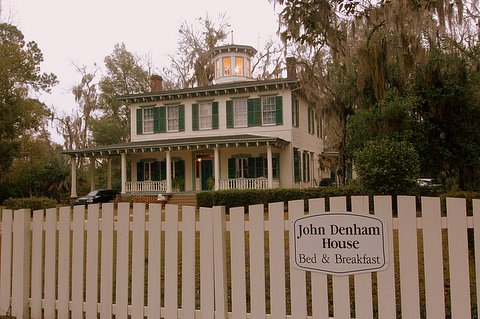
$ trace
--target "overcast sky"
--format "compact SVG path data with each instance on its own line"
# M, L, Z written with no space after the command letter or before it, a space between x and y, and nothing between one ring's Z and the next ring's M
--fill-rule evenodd
M118 0L84 0L80 1L58 0L0 0L2 7L2 20L16 25L23 33L27 41L35 41L43 53L45 61L42 65L42 71L56 74L59 82L50 95L41 95L39 98L48 105L68 113L75 105L70 89L75 84L79 82L80 78L72 63L89 67L96 63L103 68L103 59L112 52L115 44L123 42L129 51L141 55L151 55L154 65L160 68L168 66L166 55L174 53L177 46L179 25L184 21L192 21L207 14L215 20L220 13L225 13L234 33L234 43L250 45L258 49L269 38L276 39L277 19L273 4L266 0L245 0L239 1L223 0L171 0L167 1L143 0L132 1Z

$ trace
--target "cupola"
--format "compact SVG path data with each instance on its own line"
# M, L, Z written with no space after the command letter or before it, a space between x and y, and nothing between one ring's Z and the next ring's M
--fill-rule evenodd
M253 80L251 74L251 59L257 52L254 48L250 46L230 44L228 45L217 47L210 51L210 55L214 61L215 71L214 83L217 84L233 82Z

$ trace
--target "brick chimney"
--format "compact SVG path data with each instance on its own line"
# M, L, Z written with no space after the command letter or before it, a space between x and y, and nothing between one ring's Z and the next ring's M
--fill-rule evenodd
M296 65L296 61L295 57L287 57L286 60L286 64L287 78L290 79L295 79L297 78Z
M151 81L151 92L159 92L163 90L163 79L161 76L157 75L152 75L150 79Z

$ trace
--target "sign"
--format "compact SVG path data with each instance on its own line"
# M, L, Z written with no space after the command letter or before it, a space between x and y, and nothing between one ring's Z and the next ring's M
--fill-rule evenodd
M371 215L367 215L343 212L337 213L326 213L299 217L292 222L293 242L293 248L292 261L295 267L304 270L321 272L334 275L344 275L385 270L388 266L388 257L385 222L378 218Z

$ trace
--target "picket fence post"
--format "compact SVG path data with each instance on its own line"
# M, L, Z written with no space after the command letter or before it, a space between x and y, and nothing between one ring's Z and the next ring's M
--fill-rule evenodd
M29 209L22 209L14 211L13 232L13 265L14 265L12 273L12 315L18 319L28 319L30 314L29 305L30 273L30 224L31 214Z

